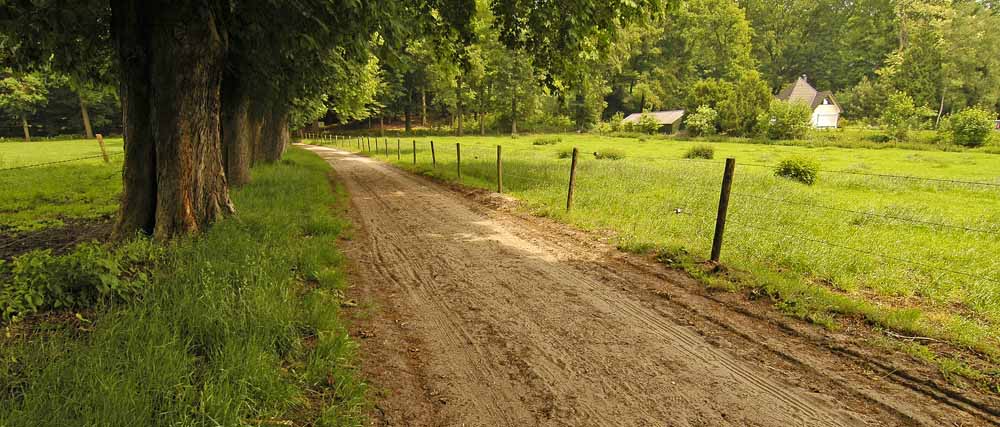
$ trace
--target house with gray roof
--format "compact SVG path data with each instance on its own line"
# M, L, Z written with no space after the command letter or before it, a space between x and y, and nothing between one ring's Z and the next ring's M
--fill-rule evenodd
M644 113L654 118L661 126L660 131L666 133L672 133L679 128L681 118L683 118L685 111L683 110L672 110L668 111L663 111L647 112ZM638 123L643 113L633 113L623 119L622 124L630 123L634 125Z
M798 102L809 106L812 111L811 123L814 128L834 128L838 127L839 117L841 110L830 91L817 91L813 86L809 84L806 75L802 75L797 81L784 87L778 94L776 98L783 101L790 102Z

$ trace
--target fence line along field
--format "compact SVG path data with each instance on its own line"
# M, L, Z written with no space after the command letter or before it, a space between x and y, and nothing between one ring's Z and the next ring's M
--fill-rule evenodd
M994 363L1000 359L1000 269L1000 213L998 209L1000 158L989 154L800 147L713 143L714 159L684 159L694 143L564 135L556 138L446 137L408 139L397 142L395 138L317 136L312 142L335 145L435 177L497 191L496 145L502 146L503 191L521 199L533 213L566 221L586 229L614 231L619 247L638 252L657 251L662 261L686 267L716 286L740 286L739 274L711 275L698 262L709 257L725 157L737 160L722 258L723 264L750 273L752 279L742 280L777 297L783 310L834 327L832 314L857 314L876 325L908 335L947 340ZM775 175L775 164L791 156L808 156L820 165L815 184L808 185ZM572 147L580 149L572 211L565 210ZM971 372L962 367L952 369L997 384L996 372ZM456 143L462 147L459 179Z
M122 153L122 139L104 139L109 162L105 162L97 140L77 140L49 141L29 144L18 142L0 143L0 188L4 188L0 203L0 236L16 236L24 232L64 225L66 221L106 218L115 212L121 187Z

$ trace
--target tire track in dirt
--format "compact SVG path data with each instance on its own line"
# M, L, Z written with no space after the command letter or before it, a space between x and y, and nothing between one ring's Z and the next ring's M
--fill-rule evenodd
M395 343L384 342L378 352L394 359L420 358L421 372L415 372L425 390L380 369L366 369L377 385L393 389L380 408L393 412L382 417L383 424L416 425L670 425L809 426L908 425L938 421L941 414L877 402L854 390L812 390L807 384L837 385L835 378L809 378L818 374L783 362L781 369L744 357L762 352L748 343L721 345L687 323L679 306L652 303L625 290L639 282L663 282L654 276L612 271L596 256L565 241L554 241L515 221L492 218L469 207L452 192L413 175L366 158L327 148L307 147L331 162L350 194L358 235L346 251L357 267L354 282L362 281L379 304L393 307L413 325L385 334L411 336L422 348L387 348ZM401 407L435 408L402 414Z

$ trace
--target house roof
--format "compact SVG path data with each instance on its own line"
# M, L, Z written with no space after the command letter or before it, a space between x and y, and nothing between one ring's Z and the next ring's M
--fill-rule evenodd
M776 98L780 100L791 102L801 102L809 105L811 109L815 109L820 105L824 105L824 100L840 109L839 104L836 103L831 92L827 91L820 92L808 83L807 78L804 74L803 76L797 79L794 83L786 85L778 94Z
M672 110L666 111L647 112L646 114L650 115L662 125L672 125L682 118L685 112L684 110ZM634 113L624 118L623 123L638 123L643 113Z

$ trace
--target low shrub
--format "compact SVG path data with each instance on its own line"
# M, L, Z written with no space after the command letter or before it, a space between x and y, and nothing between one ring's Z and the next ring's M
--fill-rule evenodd
M594 155L596 159L617 160L623 159L627 156L623 150L613 148L609 148L599 152L595 152Z
M657 119L650 114L643 112L640 117L638 121L634 126L634 130L642 133L649 134L653 134L657 133L662 126L657 120Z
M945 133L954 144L972 148L982 146L986 144L993 130L995 114L980 108L973 107L963 110L951 115L948 120Z
M688 159L714 159L714 149L711 145L703 144L699 144L691 147L686 153L684 157Z
M131 297L148 282L147 271L161 254L162 249L147 239L140 238L113 249L96 243L81 244L65 255L55 255L49 250L36 250L14 258L10 263L0 262L0 320L16 321L27 315L50 309L87 307L106 299Z
M569 148L571 149L562 149L557 153L557 157L560 159L565 159L570 158L572 157L573 149Z
M775 100L771 104L768 112L761 114L758 119L757 127L760 134L771 140L787 140L802 139L809 130L811 113L809 106L803 103L793 103Z
M718 113L709 106L703 105L698 107L696 111L690 114L686 119L686 126L689 134L693 136L701 136L714 135L717 131Z
M562 137L546 137L542 138L538 138L533 141L531 145L537 146L554 145L562 141Z
M891 141L893 139L889 135L881 134L874 134L870 135L864 136L864 140L877 143L886 143Z
M819 170L819 164L814 160L803 157L792 157L782 160L775 169L775 175L781 177L791 179L809 185L815 184Z

